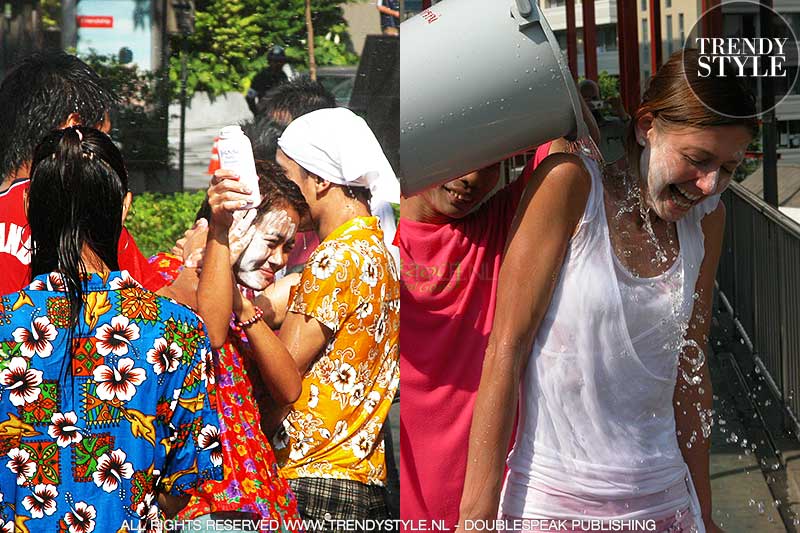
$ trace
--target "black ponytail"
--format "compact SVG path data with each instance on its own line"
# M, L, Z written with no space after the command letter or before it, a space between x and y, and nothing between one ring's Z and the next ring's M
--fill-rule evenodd
M123 201L128 189L128 176L120 153L109 137L96 129L78 126L51 132L36 148L31 169L31 178L28 201L28 219L30 224L32 249L31 266L33 276L56 271L61 274L69 302L71 327L78 327L85 290L84 283L87 273L82 256L84 244L111 270L119 270L117 247L122 228Z

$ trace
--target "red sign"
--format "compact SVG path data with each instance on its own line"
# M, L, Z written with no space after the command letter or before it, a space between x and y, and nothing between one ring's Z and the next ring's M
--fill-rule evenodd
M77 26L83 28L113 28L113 16L77 16Z

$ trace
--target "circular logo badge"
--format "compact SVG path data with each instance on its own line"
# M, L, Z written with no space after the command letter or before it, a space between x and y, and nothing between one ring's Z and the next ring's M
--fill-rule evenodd
M792 92L798 77L798 59L800 55L800 45L791 26L779 13L752 0L734 0L719 4L704 12L695 23L683 45L684 74L693 93L704 106L720 115L737 119L759 117L771 111ZM749 88L753 95L761 95L756 101L756 112L752 113L750 106L742 106L743 110L738 112L735 108L716 109L710 98L703 98L703 92L695 89L713 77L720 78L733 78ZM716 37L699 37L705 21L715 19L725 21L723 35ZM767 35L762 35L758 17L765 13L769 17L770 27ZM764 98L765 91L775 96Z

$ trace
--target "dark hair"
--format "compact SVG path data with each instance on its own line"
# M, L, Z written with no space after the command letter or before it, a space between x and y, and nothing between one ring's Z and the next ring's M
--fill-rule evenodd
M308 76L300 76L292 80L281 83L268 91L259 103L257 115L268 117L277 123L280 127L285 128L290 122L298 117L313 111L326 108L336 108L336 99L320 82L311 80Z
M259 190L262 200L257 208L257 219L261 217L277 206L284 205L292 208L297 211L301 222L300 227L306 226L310 215L309 207L299 187L287 177L283 168L273 161L256 160L256 169L259 180ZM201 218L209 219L212 214L207 196L196 215L195 221Z
M33 276L56 271L62 274L69 301L71 325L77 325L84 293L83 281L88 273L81 256L84 245L88 246L106 266L113 270L119 270L117 248L122 228L123 201L128 189L128 176L121 154L108 136L96 129L85 127L73 127L49 133L35 149L32 166L28 202L28 216L32 242L31 267Z
M4 126L0 130L0 180L32 159L34 149L39 141L52 130L61 127L74 112L79 116L82 124L89 126L99 126L118 99L110 89L105 87L97 74L77 57L61 52L36 53L24 59L9 72L0 84L0 124Z
M309 206L299 187L287 177L284 168L272 161L264 161L258 160L256 164L256 169L259 176L259 189L262 199L261 203L257 208L257 218L262 216L277 206L283 205L294 209L298 213L302 227L309 216Z
M244 133L251 140L254 158L258 160L271 161L275 160L278 144L278 140L282 134L285 128L267 116L258 116L254 120L241 125Z
M730 125L744 126L755 137L758 133L755 98L750 90L736 76L732 66L727 65L724 76L700 77L698 67L700 55L698 49L688 48L671 55L650 80L641 102L630 123L626 145L628 164L638 172L639 159L642 149L636 138L636 126L639 119L649 112L655 117L655 121L664 127L687 127L700 128ZM754 118L736 118L748 115Z
M369 206L371 201L371 197L372 197L370 188L366 187L356 187L342 186L345 190L346 195L354 199L361 201Z

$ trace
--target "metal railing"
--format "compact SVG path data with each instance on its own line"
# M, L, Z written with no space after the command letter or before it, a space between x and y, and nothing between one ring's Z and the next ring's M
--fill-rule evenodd
M766 371L767 379L777 396L782 399L796 427L800 410L800 226L741 185L734 183L722 196L727 212L724 245L717 278L724 301L729 303L745 340L749 344L762 371Z

